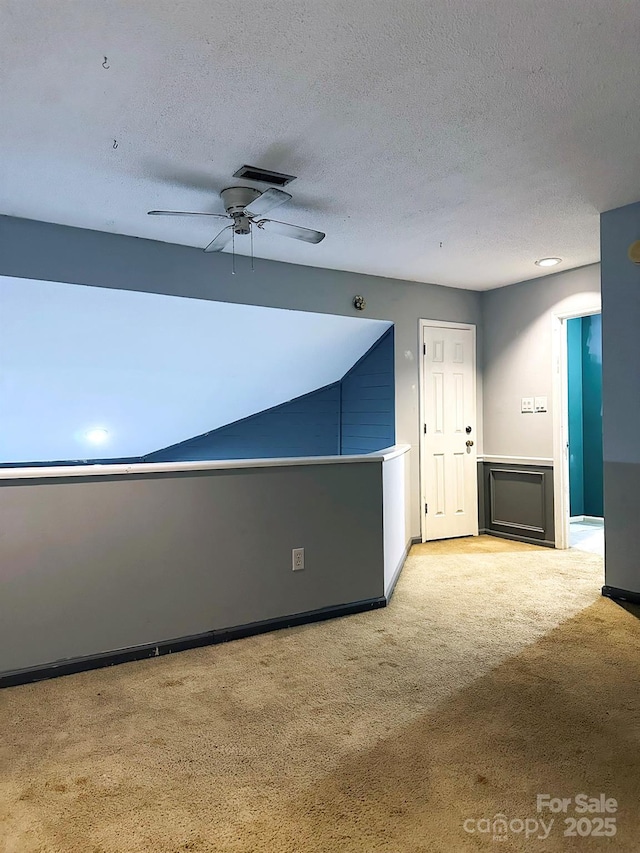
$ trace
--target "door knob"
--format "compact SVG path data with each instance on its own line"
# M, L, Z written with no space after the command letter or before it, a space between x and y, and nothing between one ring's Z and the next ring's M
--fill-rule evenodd
M474 444L473 440L467 440L466 442L466 446L468 447L472 447Z

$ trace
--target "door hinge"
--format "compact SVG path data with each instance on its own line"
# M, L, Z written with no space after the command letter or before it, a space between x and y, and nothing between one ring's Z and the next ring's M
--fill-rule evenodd
M423 343L423 355L426 355L426 344Z
M424 434L427 434L427 426L425 422L424 427Z
M426 515L428 512L428 505L429 504L425 503L425 507L424 511Z

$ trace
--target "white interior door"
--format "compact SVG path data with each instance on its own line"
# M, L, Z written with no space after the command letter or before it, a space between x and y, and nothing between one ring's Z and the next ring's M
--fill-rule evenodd
M422 482L424 522L422 527L423 541L465 536L478 534L476 426L475 397L475 330L469 327L457 328L451 326L423 325L423 379Z

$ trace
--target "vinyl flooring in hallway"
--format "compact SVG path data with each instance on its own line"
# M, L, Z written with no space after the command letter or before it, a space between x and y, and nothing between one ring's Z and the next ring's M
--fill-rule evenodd
M604 557L604 519L600 518L579 517L570 521L570 546L574 548Z

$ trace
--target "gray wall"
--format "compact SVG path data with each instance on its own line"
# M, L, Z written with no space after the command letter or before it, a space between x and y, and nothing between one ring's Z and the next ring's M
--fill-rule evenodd
M411 536L420 536L418 373L418 321L420 317L478 324L481 320L480 293L346 272L257 260L255 272L251 273L248 259L239 257L235 276L231 276L231 260L228 254L205 254L199 249L0 216L0 275L153 292L215 300L354 316L361 316L352 306L353 295L362 294L368 304L364 316L392 321L395 325L396 399L396 442L412 444L410 461ZM478 411L482 412L482 383L478 378ZM482 363L482 337L479 329L478 364ZM482 441L481 421L479 417L479 449Z
M509 456L551 459L553 455L552 372L552 314L564 312L590 310L597 306L600 292L600 266L592 265L486 292L482 297L484 353L483 385L484 409L484 434L483 451L485 456ZM522 396L548 396L548 413L520 414Z
M382 462L348 463L109 477L0 481L0 565L4 574L0 602L0 673L37 666L63 659L90 655L377 597L383 595ZM291 572L291 548L305 547L305 571Z
M627 257L628 246L640 238L640 202L602 214L601 220L603 367L604 495L605 527L605 579L607 585L640 594L640 537L638 520L640 503L640 356L640 267L633 264Z

